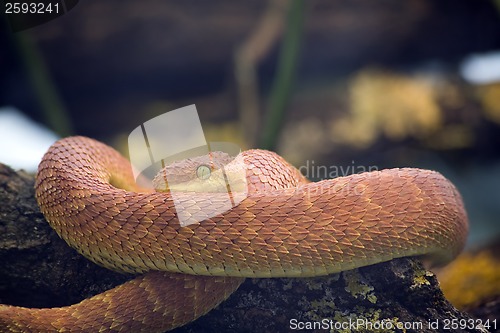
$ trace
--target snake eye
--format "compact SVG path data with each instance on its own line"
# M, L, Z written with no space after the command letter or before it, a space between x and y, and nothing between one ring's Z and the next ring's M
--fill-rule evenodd
M206 180L206 179L210 178L211 172L211 168L206 165L201 165L197 168L196 173L197 177L202 180Z

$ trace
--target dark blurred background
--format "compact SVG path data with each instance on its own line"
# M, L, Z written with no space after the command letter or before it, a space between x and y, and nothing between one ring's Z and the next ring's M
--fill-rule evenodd
M187 105L196 104L208 141L233 141L244 148L262 147L275 150L298 167L316 165L341 166L374 166L380 168L409 166L437 169L456 183L465 199L472 225L471 246L494 241L500 231L500 55L500 0L395 0L361 1L357 0L255 1L240 2L221 0L207 2L150 0L143 1L111 0L103 1L83 1L62 17L25 31L12 33L4 17L0 38L0 107L10 112L14 109L61 136L76 134L89 136L107 142L126 153L126 139L131 130L157 115ZM14 144L13 140L2 138L4 150ZM25 154L20 148L9 155ZM316 179L331 175L308 175Z

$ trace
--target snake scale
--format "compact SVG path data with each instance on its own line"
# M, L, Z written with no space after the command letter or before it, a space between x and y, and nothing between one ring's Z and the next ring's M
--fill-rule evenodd
M437 172L410 168L375 171L310 183L296 169L275 153L259 150L249 150L241 153L247 167L248 197L228 211L187 226L180 226L169 192L139 192L128 161L113 149L102 143L85 137L70 137L56 142L47 152L40 163L36 180L36 197L42 212L52 227L69 245L94 262L117 271L143 273L133 280L71 306L48 309L31 309L0 304L0 332L161 332L180 326L201 316L227 298L242 282L245 277L304 277L325 275L407 256L422 256L436 264L447 263L461 251L467 234L468 222L461 197L453 184ZM217 207L222 199L217 193L198 193L205 207ZM187 192L180 200L181 204L193 205Z

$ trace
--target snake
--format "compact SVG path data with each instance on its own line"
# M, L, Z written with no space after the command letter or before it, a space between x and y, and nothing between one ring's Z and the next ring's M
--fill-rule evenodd
M238 155L244 163L248 192L245 198L225 211L215 211L199 222L182 226L176 211L199 204L204 210L219 206L227 193L196 193L197 200L193 201L191 191L177 192L175 206L172 191L154 191L137 186L129 161L114 149L101 142L85 137L77 136L61 139L52 145L40 162L35 183L35 195L40 208L49 224L68 244L93 262L116 271L140 274L132 280L70 306L36 309L0 304L0 332L163 332L186 324L205 314L229 297L246 278L291 277L308 277L332 274L401 257L414 256L422 258L435 266L450 262L464 247L468 229L468 221L462 198L455 186L438 172L414 168L397 168L366 172L311 183L295 168L274 152L254 149L243 151ZM180 174L191 173L197 179L196 163L202 163L212 171L211 157L204 162L193 159L183 167L182 161L176 168Z

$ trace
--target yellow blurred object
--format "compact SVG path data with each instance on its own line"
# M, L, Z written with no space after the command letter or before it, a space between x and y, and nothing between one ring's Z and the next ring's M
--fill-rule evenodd
M491 84L480 86L477 89L478 95L484 111L486 117L490 120L500 124L500 83Z
M230 142L236 144L243 150L248 149L245 139L243 135L244 131L242 131L238 122L224 122L222 123L209 123L203 124L203 128L206 140L210 142Z
M424 138L440 128L442 121L441 111L437 101L435 89L431 81L421 77L409 77L393 73L370 69L362 71L352 79L350 87L351 113L349 117L341 118L332 124L332 137L337 141L342 141L362 148L371 145L382 133L393 140L399 140L408 137Z
M456 307L460 309L485 299L496 295L500 295L500 260L488 251L483 251L476 254L466 253L461 255L449 265L437 272L438 279L442 290L446 298Z
M438 131L426 138L425 142L427 146L436 149L454 149L463 148L471 146L474 142L474 134L472 128L464 124L450 124L444 126Z

